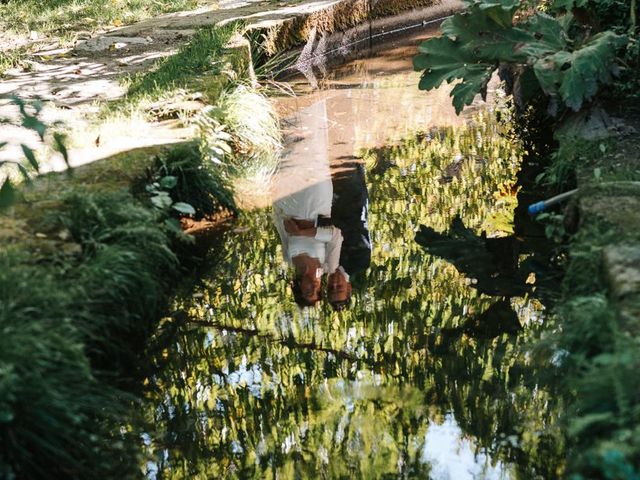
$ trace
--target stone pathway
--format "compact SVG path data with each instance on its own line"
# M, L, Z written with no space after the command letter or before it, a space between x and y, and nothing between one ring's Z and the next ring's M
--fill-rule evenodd
M74 142L70 152L71 164L75 166L137 147L177 142L191 138L192 131L172 121L152 124L137 119L119 124L93 125L90 119L99 109L100 102L111 101L122 97L126 92L119 80L125 76L147 70L159 59L174 53L189 40L197 28L218 23L224 20L249 15L261 10L273 8L273 4L261 1L250 3L226 2L208 5L194 11L169 14L119 28L79 41L72 48L45 50L35 53L27 63L27 68L12 69L0 83L0 95L14 94L26 99L41 99L46 103L41 116L46 123L63 122L70 131ZM0 129L0 142L8 141L9 145L0 152L0 159L19 158L22 154L18 143L26 143L36 150L41 147L36 134L23 129L4 125ZM18 114L17 108L8 101L0 99L0 117L15 119ZM55 156L43 166L45 171L64 169L65 165L61 158Z
M41 118L48 123L60 121L66 124L74 140L70 153L71 164L75 166L137 147L183 141L193 136L192 130L172 121L150 124L141 119L128 120L124 123L92 125L90 119L100 108L100 102L111 101L122 97L126 92L119 80L124 76L147 70L160 58L173 54L186 43L198 28L243 19L254 28L268 29L284 22L291 22L333 9L347 10L354 4L364 0L329 0L290 2L269 2L262 0L224 0L190 11L168 14L111 30L93 37L79 40L73 48L46 50L35 53L27 63L27 67L10 71L0 83L0 95L14 94L26 99L40 98L46 103ZM0 129L0 142L8 141L9 145L0 152L0 159L21 157L20 142L36 148L40 147L37 137L30 132L4 125ZM17 118L17 109L6 100L0 100L0 118ZM54 157L45 165L45 170L56 170L65 168L61 158ZM435 1L434 9L451 9L452 0Z

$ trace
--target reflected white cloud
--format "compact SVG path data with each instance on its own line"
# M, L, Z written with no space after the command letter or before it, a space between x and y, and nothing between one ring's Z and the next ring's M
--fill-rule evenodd
M422 456L422 461L431 464L430 479L435 480L507 480L511 478L510 472L502 462L495 462L485 453L474 453L476 448L472 439L464 436L453 415L447 414L442 425L431 422L425 437L425 441Z

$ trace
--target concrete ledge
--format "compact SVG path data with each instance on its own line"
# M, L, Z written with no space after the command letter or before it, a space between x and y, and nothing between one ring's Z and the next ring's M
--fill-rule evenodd
M580 200L580 217L587 221L594 220L600 220L611 224L623 237L637 235L640 231L640 196L618 194L608 195L604 192L597 196L588 196Z
M640 244L619 244L606 247L603 252L603 262L609 285L611 298L615 302L619 309L624 329L634 335L640 335Z
M378 38L393 30L409 26L417 26L435 19L450 15L463 8L462 2L458 0L339 0L319 3L293 9L285 15L269 16L265 19L263 15L253 15L245 19L248 23L247 30L257 30L264 34L262 46L269 55L288 50L305 44L309 41L320 43L325 42L324 47L328 50L344 50L346 45L357 44L371 38Z

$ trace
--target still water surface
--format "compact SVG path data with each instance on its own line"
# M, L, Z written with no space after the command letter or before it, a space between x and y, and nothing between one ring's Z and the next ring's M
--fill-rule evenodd
M552 387L540 380L548 365L538 363L524 347L544 327L544 299L538 287L541 268L514 220L523 150L502 113L500 123L495 119L498 100L488 107L474 107L466 117L455 117L446 88L426 94L417 90L418 74L411 71L410 58L418 39L378 52L374 58L356 61L333 71L321 90L279 103L286 120L288 145L271 194L275 203L308 191L328 193L332 224L342 230L343 240L338 262L349 272L353 290L350 308L335 313L324 298L315 308L299 309L291 293L292 268L283 260L283 245L270 207L244 214L216 247L209 269L190 294L175 300L180 319L167 319L158 335L165 345L152 360L155 372L148 379L148 431L143 437L148 457L144 467L148 478L329 479L349 478L516 479L558 478L563 450L557 425L559 409Z

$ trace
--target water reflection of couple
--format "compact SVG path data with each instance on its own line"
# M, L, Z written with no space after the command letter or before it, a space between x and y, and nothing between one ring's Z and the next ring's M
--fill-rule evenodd
M302 126L294 134L289 143L289 150L284 157L275 181L274 221L281 240L284 260L295 269L292 288L296 302L301 306L312 306L321 300L323 290L322 281L326 274L326 298L335 310L340 310L349 304L352 290L349 275L340 264L344 238L341 228L333 224L331 217L334 191L330 173L328 155L327 120L324 102L319 102L299 113Z
M288 217L284 217L279 230L283 244L283 254L286 261L293 265L295 272L292 288L295 300L300 306L313 306L322 298L322 276L327 273L327 299L334 309L339 310L349 303L351 292L351 286L348 275L338 263L341 245L343 240L340 229L334 226L317 226L317 221Z

